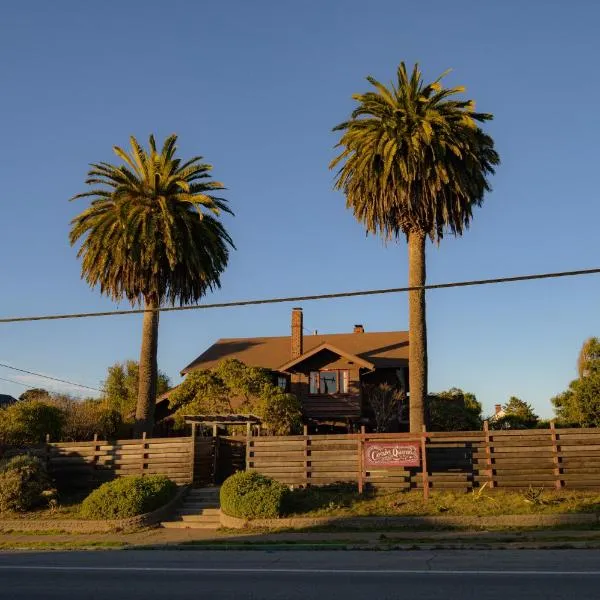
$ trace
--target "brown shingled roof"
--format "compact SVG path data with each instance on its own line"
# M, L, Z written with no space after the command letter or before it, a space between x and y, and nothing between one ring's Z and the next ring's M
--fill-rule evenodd
M307 353L323 344L328 343L350 354L356 355L373 364L377 368L406 366L408 361L408 331L392 331L386 332L303 335L303 351ZM215 368L219 362L227 358L235 358L250 366L255 366L276 370L291 358L291 336L280 336L278 337L234 338L220 339L181 371L182 375L194 370Z

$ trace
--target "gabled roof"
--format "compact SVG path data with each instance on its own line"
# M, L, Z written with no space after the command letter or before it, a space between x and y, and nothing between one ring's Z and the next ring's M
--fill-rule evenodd
M330 344L340 351L360 358L378 368L396 368L408 365L408 331L391 331L385 332L303 335L304 355L324 344ZM235 358L250 366L264 367L276 372L287 361L291 359L291 341L290 336L274 337L236 338L220 339L182 370L182 375L195 370L215 368L225 358Z
M9 395L5 394L0 394L0 406L8 406L17 402L17 399Z
M325 342L310 350L278 367L277 371L287 371L315 355L323 351L327 350L336 354L339 356L349 359L361 366L372 370L376 367L373 363L365 360L356 355L350 353L340 349L327 342Z

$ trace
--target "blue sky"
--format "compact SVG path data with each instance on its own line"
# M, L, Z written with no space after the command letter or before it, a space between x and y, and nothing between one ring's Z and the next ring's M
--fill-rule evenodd
M80 279L80 266L68 241L69 222L85 205L67 199L82 190L88 162L114 159L111 146L125 145L130 134L143 138L179 133L181 155L201 154L214 165L214 177L224 182L236 217L225 219L237 246L218 292L206 297L206 302L399 286L407 284L407 244L383 245L379 239L366 236L333 188L333 174L327 169L336 139L330 128L346 118L353 106L350 94L367 90L366 74L389 83L399 62L420 62L427 80L452 67L447 84L464 84L479 109L496 115L489 128L502 158L491 192L466 235L428 248L428 279L431 283L598 266L597 237L600 208L597 191L600 76L597 68L599 7L591 1L449 2L262 1L183 2L124 1L112 6L73 1L47 2L22 0L4 5L0 21L0 82L1 247L2 316L105 310L117 307ZM457 386L477 394L487 413L514 394L532 403L542 416L551 416L549 400L575 377L576 354L585 337L599 334L600 276L429 292L427 297L431 391ZM97 387L111 363L139 355L141 316L0 325L0 362ZM217 338L288 334L290 304L261 307L165 314L161 318L158 365L177 382L179 370ZM324 332L348 332L356 322L371 331L407 328L406 296L391 295L303 304L306 326ZM52 388L44 382L0 368L0 377ZM0 381L0 393L20 394L24 388Z

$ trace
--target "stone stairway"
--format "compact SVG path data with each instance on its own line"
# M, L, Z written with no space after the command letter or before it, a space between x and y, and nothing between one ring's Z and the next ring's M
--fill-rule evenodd
M217 529L220 525L220 516L219 487L207 487L203 488L191 488L183 501L182 505L178 508L170 521L165 521L161 523L161 527L168 528Z

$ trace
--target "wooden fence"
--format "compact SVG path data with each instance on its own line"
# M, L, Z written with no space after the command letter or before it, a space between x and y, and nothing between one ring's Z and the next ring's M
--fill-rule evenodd
M248 439L247 456L247 468L256 470L289 485L321 485L339 482L356 482L359 488L367 486L379 489L422 489L427 493L429 489L449 489L467 491L487 484L491 488L522 488L530 485L548 488L600 488L600 429L561 429L505 431L491 431L485 427L483 431L465 432L427 432L417 436L409 434L378 434L312 435L281 437L257 437ZM421 448L422 466L415 468L365 468L363 456L364 444L369 441L418 443Z
M486 485L490 488L522 488L530 485L547 488L568 489L600 488L600 429L561 429L505 431L492 431L485 427L483 431L461 432L425 432L417 437L413 434L379 434L309 435L278 437L248 437L244 436L157 438L132 440L49 443L34 449L26 449L44 459L58 483L87 487L124 475L161 473L181 484L208 485L218 483L237 470L254 469L289 485L323 485L341 482L354 482L361 490L364 486L379 489L422 489L427 496L430 489L449 489L466 491ZM421 451L421 467L366 468L363 449L367 442L410 442L419 444ZM6 455L19 452L14 449Z
M174 438L155 438L111 441L97 440L87 442L49 443L43 447L36 449L35 453L46 461L49 471L59 484L63 483L78 487L90 487L119 476L130 475L164 474L177 483L191 483L195 457L190 437L186 437Z

